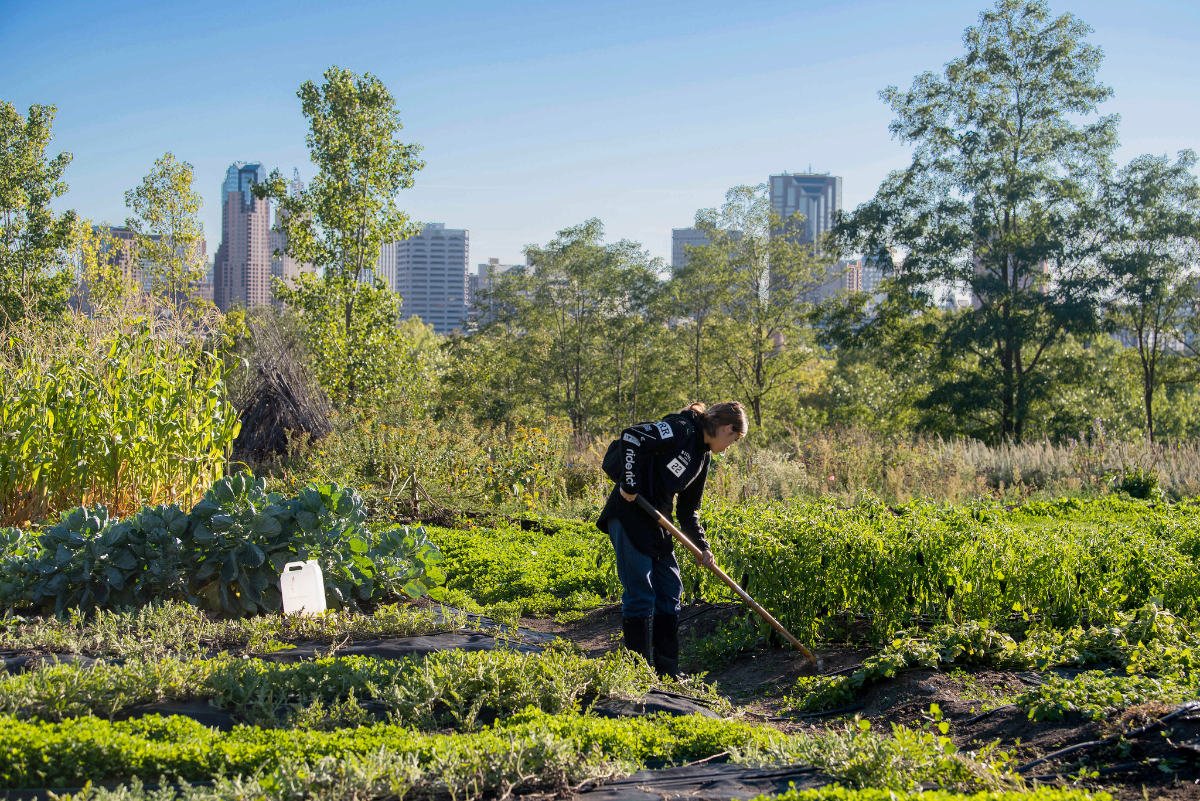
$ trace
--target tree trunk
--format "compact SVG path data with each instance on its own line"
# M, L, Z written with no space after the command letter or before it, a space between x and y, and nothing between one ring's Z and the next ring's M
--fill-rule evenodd
M1146 431L1148 440L1152 445L1155 441L1155 437L1152 408L1153 402L1153 389L1152 380L1148 380L1144 382L1144 397L1145 419Z
M353 309L354 302L353 297L353 285L351 284L345 287L348 294L345 304L344 318L347 346L351 354L356 354L353 341L352 327ZM355 400L356 391L355 380L356 375L355 366L355 360L353 356L347 360L347 401L352 404Z

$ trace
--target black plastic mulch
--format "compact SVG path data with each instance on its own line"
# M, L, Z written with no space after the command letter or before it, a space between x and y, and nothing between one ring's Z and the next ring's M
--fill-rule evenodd
M756 768L730 764L699 764L659 770L644 770L627 777L574 793L571 798L580 801L667 801L671 799L687 799L691 801L726 801L751 798L761 794L776 794L785 792L793 786L799 789L819 788L831 783L833 779L811 767L800 765Z

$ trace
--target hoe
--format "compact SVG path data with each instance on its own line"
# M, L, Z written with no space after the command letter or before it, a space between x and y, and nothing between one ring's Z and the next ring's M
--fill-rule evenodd
M805 660L813 664L820 670L821 665L817 657L719 567L714 564L711 568L712 572L734 591L746 604L801 653ZM642 496L638 495L635 500L645 511L655 518L659 525L677 539L698 559L701 555L700 549L654 506Z

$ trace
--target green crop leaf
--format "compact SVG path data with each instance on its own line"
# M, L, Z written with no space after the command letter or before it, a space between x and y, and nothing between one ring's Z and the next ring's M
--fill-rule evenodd
M220 575L222 582L233 582L239 573L239 566L237 556L235 552L230 552L223 561Z
M243 568L257 568L264 564L266 560L266 554L259 546L253 543L246 543L238 550L238 561Z
M255 518L252 530L257 534L271 536L280 534L282 530L281 524L276 517L264 513L259 515Z

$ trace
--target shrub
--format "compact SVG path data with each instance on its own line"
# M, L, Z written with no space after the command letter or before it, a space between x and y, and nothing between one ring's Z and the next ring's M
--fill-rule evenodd
M1134 498L1146 500L1157 497L1160 493L1158 477L1154 471L1140 467L1136 467L1122 473L1117 481L1116 488Z

